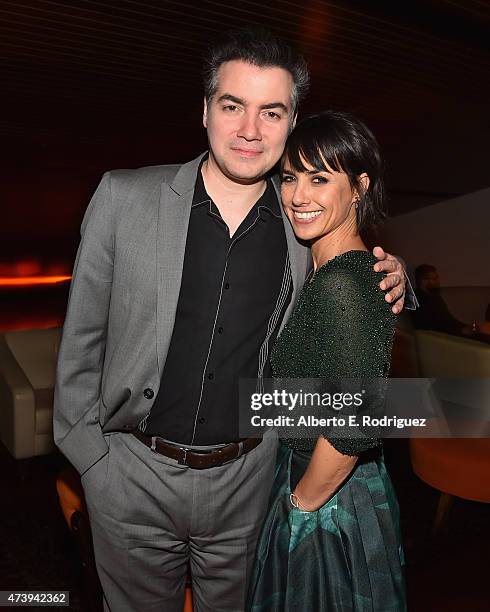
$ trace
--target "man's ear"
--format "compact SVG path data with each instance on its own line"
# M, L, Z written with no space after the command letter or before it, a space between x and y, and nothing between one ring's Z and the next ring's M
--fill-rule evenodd
M207 130L207 118L208 106L206 98L204 98L203 113L203 125Z

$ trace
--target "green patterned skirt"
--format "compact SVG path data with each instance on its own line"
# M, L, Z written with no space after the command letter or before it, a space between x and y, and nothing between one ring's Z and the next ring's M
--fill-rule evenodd
M398 502L381 453L360 459L352 473L336 494L317 511L305 512L291 506L289 495L309 463L311 454L293 450L280 443L278 453L275 477L268 510L258 544L250 585L247 609L252 612L299 612L401 612L406 610L405 589L403 570L404 562L400 531Z

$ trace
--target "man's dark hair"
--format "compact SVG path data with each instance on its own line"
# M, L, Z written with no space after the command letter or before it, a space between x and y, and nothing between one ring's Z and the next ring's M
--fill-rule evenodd
M282 160L282 167L287 156L293 169L299 172L307 171L304 161L317 170L328 171L327 164L332 170L347 173L351 187L356 189L359 195L359 200L356 211L358 231L361 232L374 226L386 216L383 174L384 166L377 141L372 133L363 122L351 115L343 112L326 111L307 118L300 122L289 135ZM366 172L369 178L369 188L364 191L358 177Z
M415 278L417 286L419 286L421 282L426 279L428 275L434 272L437 272L435 266L428 264L420 264L415 270Z
M210 47L204 57L203 68L203 79L205 96L208 103L214 95L218 87L218 72L221 65L227 61L240 60L261 68L272 67L279 67L288 71L292 75L293 81L292 102L293 115L296 114L299 103L305 96L309 87L309 76L307 64L303 57L299 54L289 45L274 35L268 30L260 28L236 30L229 33L223 41Z

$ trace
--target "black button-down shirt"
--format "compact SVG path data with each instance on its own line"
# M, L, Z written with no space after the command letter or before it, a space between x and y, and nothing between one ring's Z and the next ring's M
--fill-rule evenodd
M148 416L139 426L147 435L155 435L184 444L197 445L210 445L238 440L238 386L240 378L257 378L270 375L269 354L292 293L292 280L283 221L278 200L272 182L268 180L265 192L255 204L232 237L216 206L206 192L200 170L196 182L187 237L182 280L173 332L158 394Z

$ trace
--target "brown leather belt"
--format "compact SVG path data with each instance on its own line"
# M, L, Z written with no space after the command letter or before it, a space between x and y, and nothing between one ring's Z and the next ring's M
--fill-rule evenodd
M168 444L158 437L147 435L136 429L130 432L144 444L156 453L163 455L178 461L179 464L187 466L194 469L205 469L218 466L234 460L258 446L261 442L263 438L248 438L238 442L231 443L213 451L206 451L200 452Z

